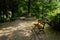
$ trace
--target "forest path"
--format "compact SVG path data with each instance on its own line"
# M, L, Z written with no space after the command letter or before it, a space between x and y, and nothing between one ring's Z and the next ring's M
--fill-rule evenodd
M1 29L0 27L0 40L59 40L60 39L60 35L57 35L57 33L50 31L49 32L49 28L46 26L44 30L44 34L42 31L41 33L37 35L35 31L32 29L33 25L36 21L31 21L19 20L15 20L17 21L3 23L1 24L0 25Z
M15 20L17 21L9 22L8 22L0 24L1 29L0 30L0 40L30 40L30 37L32 33L31 29L32 31L32 26L34 22L35 21L29 21L19 20ZM35 39L35 38L34 37L34 39Z

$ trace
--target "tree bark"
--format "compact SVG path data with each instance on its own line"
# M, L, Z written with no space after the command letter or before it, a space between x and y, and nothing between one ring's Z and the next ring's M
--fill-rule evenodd
M8 18L8 9L6 7L4 11L5 11L6 18Z
M30 9L31 5L31 0L28 0L28 16L31 17Z

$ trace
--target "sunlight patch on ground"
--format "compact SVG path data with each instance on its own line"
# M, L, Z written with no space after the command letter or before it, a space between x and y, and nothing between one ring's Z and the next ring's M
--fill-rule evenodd
M26 21L26 22L24 21L24 22L21 22L21 21L16 21L11 23L6 23L6 25L5 26L4 25L1 26L6 27L6 28L3 28L0 30L0 37L4 35L11 37L13 36L15 37L15 36L20 36L21 37L21 36L30 37L31 34L31 30L30 30L31 28L30 27L31 27L31 25L33 25L33 22L32 21L29 22L29 21L28 22ZM15 30L16 32L14 32ZM11 24L11 26L10 25ZM6 26L7 26L7 27Z

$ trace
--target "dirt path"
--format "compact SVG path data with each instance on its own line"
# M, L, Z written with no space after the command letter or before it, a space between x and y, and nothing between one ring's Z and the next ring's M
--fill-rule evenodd
M0 31L0 40L60 40L60 34L50 30L49 27L46 26L44 30L45 33L41 32L41 33L37 35L33 29L32 31L32 27L34 26L32 26L35 21L25 21L21 20L17 20L13 22L8 22L0 24L0 28L1 26Z
M32 26L34 22L32 21L25 21L21 20L17 20L13 22L4 23L0 25L0 27L2 27L0 31L0 40L30 40L32 33L31 28L32 30Z

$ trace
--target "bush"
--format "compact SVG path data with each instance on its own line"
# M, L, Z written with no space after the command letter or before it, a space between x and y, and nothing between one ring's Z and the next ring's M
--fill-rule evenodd
M56 29L60 30L60 14L56 14L58 15L55 15L51 21L49 22L51 26L55 29Z
M1 24L2 23L6 21L7 20L3 17L1 18L0 19Z

